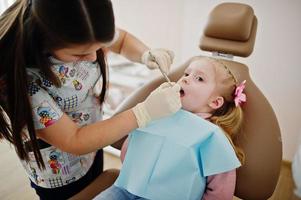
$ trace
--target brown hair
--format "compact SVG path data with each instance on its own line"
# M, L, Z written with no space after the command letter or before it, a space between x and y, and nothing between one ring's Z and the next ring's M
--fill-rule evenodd
M70 45L97 42L108 42L113 39L115 31L114 15L112 5L110 0L17 0L0 16L0 79L4 79L6 84L5 88L0 89L0 103L1 107L0 118L0 139L4 138L13 144L20 159L28 161L28 151L24 145L22 132L24 128L28 129L31 148L37 161L39 167L45 168L39 149L32 117L32 111L27 92L28 88L26 67L39 68L43 74L59 88L60 82L50 68L52 64L48 57L52 51L58 49L66 47ZM104 51L101 49L97 51L97 59L102 75L103 84L100 99L101 104L104 100L107 85L107 72ZM1 93L5 93L5 98L1 98ZM6 117L3 111L8 115L9 121Z

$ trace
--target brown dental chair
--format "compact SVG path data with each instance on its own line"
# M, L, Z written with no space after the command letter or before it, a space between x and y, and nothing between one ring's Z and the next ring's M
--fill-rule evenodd
M282 157L282 144L279 126L274 112L268 101L253 82L250 76L248 67L244 64L230 60L232 56L248 57L252 53L255 41L257 23L257 19L252 8L248 5L236 3L224 3L215 7L210 14L209 18L199 45L201 50L212 52L214 56L218 56L224 58L224 63L228 66L239 82L246 80L246 88L247 102L243 105L245 122L241 131L237 139L241 147L244 149L246 156L245 164L237 170L237 180L235 192L235 196L247 200L259 200L268 199L274 192L278 179ZM104 173L92 183L79 193L72 198L73 200L82 199L89 199L114 182L118 174L117 170L109 170ZM160 76L138 90L124 101L117 109L116 114L134 106L139 102L143 101L148 94L164 81ZM175 82L181 75L190 62L191 58L168 76ZM123 139L111 146L121 149Z
M274 192L278 179L282 157L282 144L279 126L274 112L269 102L253 82L250 76L248 67L244 64L230 60L234 56L247 57L252 53L255 41L257 23L257 19L252 8L248 5L236 3L222 3L214 8L210 14L208 22L201 39L199 47L205 51L213 52L213 55L223 59L224 57L224 62L230 69L239 82L246 80L246 89L247 101L243 106L245 122L241 131L237 139L241 147L244 149L246 156L245 164L237 170L237 182L235 192L235 196L240 198L249 200L256 199L268 199ZM124 101L117 109L117 113L129 108L144 100L146 96L160 84L165 80L159 77L151 82L145 85ZM189 60L174 71L168 76L174 81L178 80L191 60ZM114 144L115 147L120 148L121 142Z

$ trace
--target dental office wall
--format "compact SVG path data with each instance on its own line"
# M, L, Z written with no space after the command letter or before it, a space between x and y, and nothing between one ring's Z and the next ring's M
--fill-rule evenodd
M10 5L15 1L13 0L1 0L0 3L0 14Z
M252 6L258 19L258 25L257 36L254 51L248 58L234 58L234 60L248 64L252 78L268 99L272 106L278 119L281 130L283 146L283 159L291 161L300 141L301 129L301 60L300 56L301 50L301 0L290 0L286 1L280 0L243 0L239 1L231 0L231 2L236 2L245 3ZM132 0L112 0L114 6L117 26L125 29L137 36L152 47L164 47L174 50L176 56L174 66L177 66L185 61L190 57L194 55L210 55L198 49L198 43L210 11L217 5L226 1L214 0L154 0L150 1Z

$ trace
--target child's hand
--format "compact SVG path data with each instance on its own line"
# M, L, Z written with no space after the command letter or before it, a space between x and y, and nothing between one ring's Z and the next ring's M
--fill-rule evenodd
M144 102L137 104L133 109L133 111L136 117L137 121L139 127L143 127L148 123L153 120L167 116L172 114L176 112L181 108L180 92L180 86L175 83L171 83L174 85L170 87L169 83L166 82L162 84L149 95Z
M155 69L159 68L158 63L166 75L169 71L174 58L174 54L172 51L164 49L152 49L143 53L143 54L141 59L143 64L144 64L150 69ZM151 52L151 56L150 54L149 52Z

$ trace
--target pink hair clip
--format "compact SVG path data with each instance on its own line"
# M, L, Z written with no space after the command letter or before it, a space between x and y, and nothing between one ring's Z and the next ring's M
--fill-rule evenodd
M244 88L245 90L245 85L246 81L245 79L240 85L236 86L235 92L234 95L234 99L235 105L236 107L242 104L242 102L246 102L246 95L247 94L243 93Z

